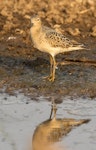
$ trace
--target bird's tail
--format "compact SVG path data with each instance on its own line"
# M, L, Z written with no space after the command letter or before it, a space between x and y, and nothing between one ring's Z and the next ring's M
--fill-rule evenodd
M85 119L77 120L73 119L75 120L70 121L70 125L74 126L78 126L82 124L88 123L90 120L91 119Z
M74 50L85 50L83 49L87 50L90 50L86 45L82 44L74 44L71 49Z
M75 44L72 46L72 50L82 50L86 49L86 46L83 44Z

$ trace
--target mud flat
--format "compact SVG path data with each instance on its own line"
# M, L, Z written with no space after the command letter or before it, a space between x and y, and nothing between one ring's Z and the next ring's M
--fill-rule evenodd
M0 0L0 150L5 150L3 149L12 150L27 150L31 148L32 136L36 127L39 124L48 118L50 113L50 106L52 98L58 103L58 110L57 117L65 117L77 119L88 118L92 120L89 123L76 128L65 137L58 144L62 145L69 150L86 150L96 150L96 109L95 111L96 105L96 0L77 0L73 1L69 0L66 1L62 0L58 2L58 0L53 1L41 0L35 1L37 0L28 0L16 1L9 0L4 1ZM42 78L49 75L49 56L36 50L33 46L29 36L30 24L30 16L36 13L37 12L42 19L45 25L50 26L68 37L86 45L90 50L78 51L57 55L58 68L56 71L56 80L52 83Z
M73 2L69 0L65 2L63 0L59 2L57 0L54 2L44 0L43 2L39 1L24 1L26 0L20 1L0 1L0 90L2 93L2 89L5 89L5 93L14 94L16 90L21 92L29 96L33 99L35 99L39 96L50 96L54 95L60 99L64 96L68 95L74 97L88 97L92 98L96 97L96 23L95 25L96 19L96 1L92 0L92 1L87 0L83 1L84 0L77 1L77 0ZM50 26L63 34L67 36L71 39L85 44L90 50L78 51L57 55L58 68L56 71L56 79L54 83L51 83L42 77L49 75L49 56L36 50L33 46L31 41L29 37L30 23L30 15L31 17L34 13L38 12L38 14L42 19L45 25Z

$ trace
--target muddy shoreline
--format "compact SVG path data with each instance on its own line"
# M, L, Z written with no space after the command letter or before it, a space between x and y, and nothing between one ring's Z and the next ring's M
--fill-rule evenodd
M0 36L0 92L5 92L13 95L18 91L23 93L28 96L29 96L33 99L37 99L38 96L42 96L49 97L53 96L57 99L61 100L63 96L80 97L85 97L96 98L96 47L95 24L95 12L96 14L95 6L95 2L92 3L88 1L82 5L81 3L77 4L76 1L76 10L80 5L80 11L84 15L77 15L76 11L73 11L73 7L69 6L62 1L62 7L57 9L57 2L56 7L53 1L53 8L49 7L50 5L45 0L41 6L40 1L38 2L33 1L32 5L28 6L24 0L22 3L26 4L26 9L22 9L23 5L18 0L18 6L16 1L14 5L10 0L5 6L3 2L0 8L0 31L1 29ZM56 59L58 63L58 68L56 71L56 80L52 83L42 77L49 75L49 57L47 54L39 52L38 50L34 49L30 39L29 33L30 27L30 16L36 12L38 9L38 15L43 18L44 24L52 27L57 29L64 34L70 38L78 41L85 44L91 50L78 51L57 55ZM58 12L56 16L56 12L52 14L53 9ZM83 10L88 10L86 9L90 9L90 11L83 12ZM60 11L62 14L62 11L66 11L60 16ZM71 14L69 18L65 17ZM68 6L70 11L67 12ZM28 0L28 4L30 3ZM10 12L9 10L13 10ZM14 6L14 8L11 7ZM62 9L65 8L65 10Z

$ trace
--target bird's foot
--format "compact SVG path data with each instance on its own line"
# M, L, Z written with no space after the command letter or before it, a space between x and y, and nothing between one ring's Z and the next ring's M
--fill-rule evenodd
M54 76L49 76L48 79L49 81L54 82L55 78Z
M43 77L43 79L47 79L51 82L54 82L55 78L55 77L51 75L49 76Z

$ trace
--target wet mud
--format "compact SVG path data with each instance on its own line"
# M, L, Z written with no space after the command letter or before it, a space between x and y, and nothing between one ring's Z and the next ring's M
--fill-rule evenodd
M59 1L52 2L44 0L41 5L41 0L35 1L36 0L30 1L10 1L12 0L6 1L0 1L0 91L8 93L12 95L16 93L16 91L22 92L26 95L31 97L33 99L38 99L39 96L45 96L49 98L53 95L58 101L62 101L62 97L66 96L77 97L88 97L92 98L96 97L96 23L95 25L96 19L96 5L95 1L86 1L88 0L82 1L75 1L70 3L70 0L67 2L63 1L57 2ZM69 53L59 54L56 58L58 64L58 68L56 71L56 78L54 82L50 82L44 78L44 77L49 75L50 67L48 54L40 52L33 47L30 37L29 33L30 27L30 16L37 12L42 19L45 25L51 26L53 28L64 34L68 37L86 45L87 49L82 51L67 52ZM77 8L74 10L74 6Z

